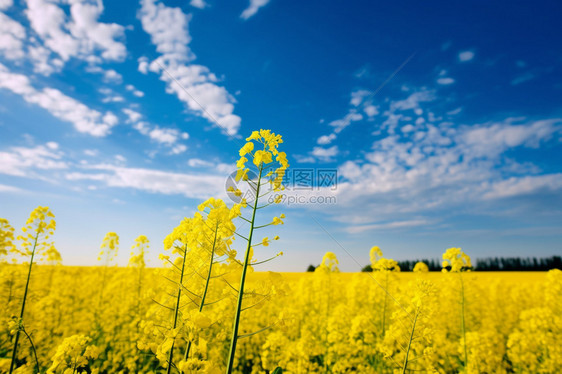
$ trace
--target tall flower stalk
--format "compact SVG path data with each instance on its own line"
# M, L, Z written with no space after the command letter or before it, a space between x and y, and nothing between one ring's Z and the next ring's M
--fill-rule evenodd
M135 243L132 247L129 261L128 266L134 267L138 268L137 295L137 316L140 320L141 316L141 302L142 286L143 276L144 270L146 266L145 257L149 247L149 242L148 238L144 235L140 235L135 239Z
M51 244L49 238L53 235L56 228L56 224L53 214L48 207L44 207L38 206L31 214L25 225L22 229L23 235L17 237L21 242L21 250L15 247L11 247L13 252L24 257L30 257L29 262L26 282L18 322L17 320L18 327L16 331L9 373L12 374L16 366L17 354L20 335L23 330L23 321L33 265L36 256L45 254ZM28 337L31 342L31 338L25 333Z
M199 206L193 218L185 218L164 241L165 250L172 250L172 255L176 255L175 259L170 260L170 256L162 254L160 258L170 265L177 278L172 281L177 288L177 293L174 301L173 316L169 331L164 342L161 346L161 360L163 360L163 353L167 354L166 362L168 374L174 366L180 371L191 371L196 369L191 366L201 364L197 359L191 360L190 354L194 339L202 331L194 332L195 327L201 328L207 324L208 318L202 315L204 307L219 300L207 301L211 291L212 278L220 278L221 274L215 274L214 266L222 262L229 262L231 267L238 266L235 260L235 251L230 249L235 231L235 227L232 220L240 215L241 204L235 204L232 208L228 208L223 200L210 198ZM187 342L182 361L174 363L176 341L182 335ZM181 299L188 301L182 305ZM198 310L195 315L193 309ZM208 269L205 275L204 268Z
M247 272L253 252L253 246L254 230L261 228L282 223L281 217L275 217L270 224L262 225L256 225L257 211L273 203L279 203L283 195L278 195L267 204L260 206L260 199L270 193L283 190L282 182L285 172L289 165L285 153L278 151L278 145L283 142L281 136L273 133L269 130L254 131L246 140L246 143L239 152L240 158L237 163L238 170L236 180L244 180L253 192L254 198L250 219L245 219L250 225L248 236L244 238L247 242L240 280L232 329L231 339L226 372L231 374L234 369L234 363L237 343L239 338L239 329L243 307L244 291ZM245 163L249 161L248 156L257 169L257 177L254 181L249 176L249 171ZM264 238L260 244L267 246L269 242L269 238ZM261 149L254 150L255 144L262 145ZM266 168L271 168L270 172L266 172ZM264 194L263 189L268 189ZM239 189L234 192L239 194Z
M380 344L381 351L392 364L398 372L405 374L411 372L434 372L431 363L433 359L431 350L435 312L436 290L433 283L425 279L418 279L408 283L408 291L413 290L411 294L404 297L401 303L402 307L395 309L392 317L392 321L383 340Z
M185 267L187 252L188 249L186 245L183 251L183 255L180 273L177 295L176 303L174 313L173 323L172 327L172 331L176 329L178 322L178 318L180 307L181 293L182 295L183 280L185 271ZM171 368L172 368L175 339L173 340L168 357L167 374L171 373Z
M370 251L370 255L371 265L373 271L380 272L384 274L384 298L382 310L381 329L381 336L384 337L386 331L387 319L387 308L389 291L389 276L391 272L400 272L400 268L397 262L392 259L388 259L384 258L381 249L377 246L373 246Z
M102 307L105 288L107 281L107 275L108 267L113 264L118 252L119 244L119 236L114 232L108 232L105 236L100 247L101 250L98 256L98 262L103 260L102 279L100 289L98 304L98 309Z
M14 247L13 240L14 242L14 228L10 225L8 220L0 217L0 264L3 264L9 252L12 252Z
M442 266L444 272L450 271L451 272L458 273L460 285L460 300L461 332L464 349L464 367L468 369L468 350L466 342L465 298L465 290L462 272L470 271L472 266L470 257L459 248L449 248L443 255L443 260Z

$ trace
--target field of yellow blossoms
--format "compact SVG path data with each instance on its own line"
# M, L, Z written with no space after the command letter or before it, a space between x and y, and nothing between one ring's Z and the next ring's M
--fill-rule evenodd
M232 205L214 197L202 203L194 216L183 219L162 243L151 243L143 234L133 243L120 243L118 233L109 232L102 241L97 267L63 267L54 241L56 226L54 213L47 207L37 207L20 231L4 218L0 220L0 373L9 373L371 373L562 373L562 272L558 270L536 273L472 273L470 257L459 248L448 248L443 255L443 272L429 273L426 264L418 263L412 273L401 273L396 261L386 258L379 247L370 248L372 273L340 273L336 254L328 252L314 273L279 273L260 271L272 259L261 258L260 249L280 237L264 237L260 230L283 224L284 214L271 217L269 206L280 202L283 176L288 166L286 154L278 150L283 138L267 130L254 131L240 150L237 179L254 193L248 200L237 186L228 191L240 200ZM131 248L129 267L114 266L119 248ZM163 266L149 269L144 263L147 251L159 253Z

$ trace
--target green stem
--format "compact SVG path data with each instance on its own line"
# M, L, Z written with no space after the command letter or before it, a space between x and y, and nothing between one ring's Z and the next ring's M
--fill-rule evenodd
M411 343L412 343L415 331L415 328L419 312L419 308L416 312L409 340L408 344L403 365L402 374L406 373L408 361L409 353L411 349Z
M184 251L180 278L177 299L174 315L173 329L175 329L177 325L177 322L180 302L183 280L185 266L187 251L187 244ZM174 349L175 337L171 347L168 360L167 374L170 374L173 360L173 351Z
M218 229L218 223L217 221L211 254L210 259L210 263L206 280L205 288L201 300L199 307L199 312L201 312L204 306L205 301L212 272L212 269L216 244ZM188 343L185 353L184 360L188 360L190 350L192 343L191 339Z
M18 323L22 323L23 319L26 302L29 286L31 273L32 269L33 261L37 245L40 232L37 232L35 239L30 261L29 266L27 278L22 305L20 313L20 317ZM18 345L20 334L20 329L18 328L16 335L13 349L11 362L10 369L9 373L12 374L15 367L17 352Z
M25 334L29 341L32 348L32 350L34 354L36 365L37 373L40 373L40 367L36 350L35 346L32 340L30 335L23 329L24 334Z
M143 267L144 266L140 265L139 270L138 286L137 293L137 313L139 320L137 324L137 329L139 325L141 317L142 317L141 310L141 301L142 287L143 271Z
M233 371L235 353L238 336L238 332L240 320L246 275L249 259L252 239L254 228L256 212L259 198L258 199L260 189L263 166L260 166L256 191L256 198L254 203L247 247L242 271L240 284L237 301L237 306L233 326L233 330L232 334L226 373L229 374Z
M382 327L382 336L383 338L385 334L386 320L386 309L388 293L388 273L385 269L385 294L383 308Z
M467 368L468 366L468 357L467 348L466 336L465 313L465 304L464 287L464 283L462 277L462 275L459 271L459 275L461 286L461 329L463 337L464 347L464 367Z

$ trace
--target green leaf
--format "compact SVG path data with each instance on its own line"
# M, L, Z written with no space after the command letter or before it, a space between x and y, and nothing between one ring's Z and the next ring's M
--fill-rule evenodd
M277 367L273 372L272 374L281 374L283 373L283 369L281 367Z

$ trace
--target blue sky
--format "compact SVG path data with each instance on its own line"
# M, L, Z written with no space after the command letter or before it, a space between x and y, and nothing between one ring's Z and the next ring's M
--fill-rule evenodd
M260 253L264 258L282 249L284 256L266 265L277 270L303 270L310 263L319 263L324 252L336 252L344 270L353 271L368 262L369 247L379 245L388 256L398 259L437 257L448 247L459 246L474 257L496 256L544 256L562 253L562 144L562 53L558 15L562 9L555 2L476 2L431 4L408 1L375 4L371 2L247 0L221 2L209 0L171 1L0 0L0 214L19 229L34 206L49 205L58 219L56 242L66 264L93 264L104 233L115 230L121 237L120 262L125 263L134 238L142 233L151 238L153 265L165 235L209 196L225 197L224 180L233 171L241 141L255 129L268 128L284 136L284 148L294 169L338 170L338 188L316 187L311 191L287 191L305 201L272 209L264 219L284 211L286 223L263 235L281 235L281 240ZM316 198L336 198L331 204L310 203Z

